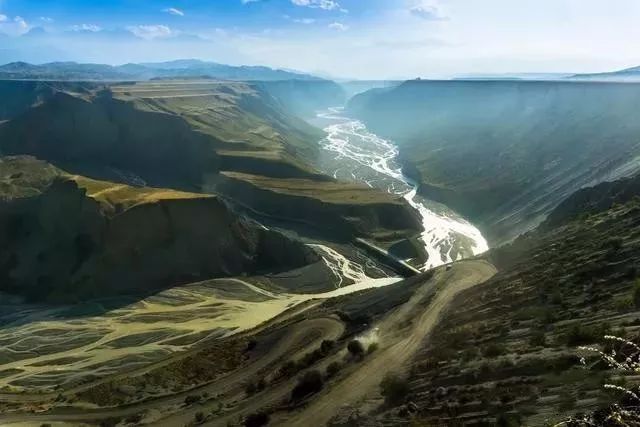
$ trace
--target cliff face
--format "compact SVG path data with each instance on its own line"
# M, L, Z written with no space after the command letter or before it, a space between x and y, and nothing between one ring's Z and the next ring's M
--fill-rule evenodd
M342 240L349 240L358 236L379 237L383 239L396 240L414 235L422 229L418 214L407 208L399 196L395 197L360 185L331 182L317 182L299 179L278 180L251 175L235 173L223 173L223 178L216 188L223 194L233 195L234 199L250 209L279 220L311 226Z
M371 129L397 142L408 173L421 183L420 191L425 196L444 203L477 223L494 244L507 241L539 224L558 203L581 187L631 174L640 167L636 158L639 153L640 122L634 118L640 104L640 85L603 84L571 82L463 81L409 81L395 88L374 90L355 97L349 105L350 113L365 121Z
M59 302L122 294L144 294L183 282L262 272L284 271L303 266L318 260L317 256L307 247L234 214L217 197L155 189L142 189L68 176L59 170L32 158L5 157L0 164L0 178L2 193L0 212L0 271L2 291L25 295L31 299Z
M112 85L96 89L75 87L70 84L58 84L47 97L0 125L0 153L7 155L32 155L49 162L70 173L140 187L159 187L199 193L224 194L230 201L238 201L259 212L287 211L286 217L309 224L323 223L333 238L341 229L346 233L337 237L343 241L356 233L395 233L399 230L420 230L409 207L402 201L383 194L337 182L317 172L311 165L323 133L289 112L285 104L296 102L302 95L296 92L302 83L273 83L284 94L293 86L289 101L285 102L273 95L264 85L233 82L198 81L180 82L170 81ZM227 182L221 171L258 177L261 188L305 182L307 187L317 187L317 191L288 192L287 198L277 191L261 191L258 197L247 200L247 186L217 184ZM330 207L332 220L345 226L332 227L329 221L318 217ZM333 204L327 204L321 198L332 193ZM378 203L370 202L372 196Z
M196 187L204 173L217 171L217 157L208 139L192 130L178 117L157 114L137 109L131 104L115 100L107 93L94 97L82 97L58 91L46 102L34 107L22 116L6 123L0 127L0 148L4 154L30 154L63 166L75 172L100 176L108 176L116 171L126 171L140 177L146 182L160 185L173 183L177 187Z
M285 174L289 176L312 176L317 174L304 160L314 156L315 143L323 134L299 119L286 113L272 96L247 84L214 82L185 84L162 83L114 86L100 91L75 91L71 84L58 89L48 86L49 94L41 97L39 87L24 87L16 82L8 82L18 86L26 99L20 109L4 99L0 101L0 108L13 111L8 121L0 125L0 151L5 154L29 154L56 163L71 171L107 179L118 179L124 176L136 177L152 185L194 190L200 189L204 175L216 174L222 168L254 169L258 172ZM225 156L225 164L221 165L220 153Z

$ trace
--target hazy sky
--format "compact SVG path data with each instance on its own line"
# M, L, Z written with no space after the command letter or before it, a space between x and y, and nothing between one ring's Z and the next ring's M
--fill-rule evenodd
M381 78L441 77L471 73L548 72L595 72L640 65L640 0L166 0L0 0L0 62L19 60L38 62L70 60L117 64L183 58L198 58L233 64L259 64L319 73L338 77Z

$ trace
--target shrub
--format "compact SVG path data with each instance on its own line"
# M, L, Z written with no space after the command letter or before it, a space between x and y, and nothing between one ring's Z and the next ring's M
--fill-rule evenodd
M202 398L198 395L188 395L184 400L185 405L189 406L194 404L200 401L201 399Z
M367 353L370 354L374 352L379 348L379 344L376 342L372 342L369 346L367 350Z
M640 308L640 280L636 280L633 293L633 302L636 308Z
M245 385L245 393L249 396L250 396L265 389L267 384L265 379L264 378L260 378L256 381L251 381Z
M320 347L321 352L325 355L329 353L335 346L335 341L331 340L323 340Z
M546 337L544 332L542 331L537 331L533 333L534 334L530 337L529 344L534 347L543 346L547 345L546 344Z
M323 381L322 376L318 370L312 370L307 372L299 379L297 384L292 391L291 398L294 401L298 401L312 394L319 392L323 387Z
M261 427L265 426L269 424L270 418L268 414L264 412L256 412L258 413L251 414L247 416L244 422L244 427Z
M332 362L327 366L326 371L328 377L332 377L336 375L341 369L342 367L340 363L338 362Z
M347 348L347 349L351 355L356 356L361 356L364 354L365 350L363 345L360 341L356 340L353 340L348 343Z
M483 348L482 353L485 357L494 357L502 355L506 352L504 345L496 343L493 343L489 344Z
M601 341L604 336L608 334L610 328L606 323L598 326L586 327L579 324L574 324L569 330L566 335L566 343L570 346L575 346L595 343Z
M294 361L289 360L285 364L281 366L278 372L281 377L289 378L290 377L294 375L300 371L300 366Z
M205 420L205 416L203 412L197 412L194 417L196 422L199 423L203 423Z
M396 374L387 374L380 384L381 392L382 395L385 399L385 403L390 406L396 406L404 403L410 391L410 388L408 382L400 376Z
M252 381L251 381L245 385L245 393L247 396L251 396L257 392L256 384Z
M633 298L628 297L620 298L613 301L614 309L619 312L626 312L630 310L635 306L636 308L640 302L640 289L634 289Z

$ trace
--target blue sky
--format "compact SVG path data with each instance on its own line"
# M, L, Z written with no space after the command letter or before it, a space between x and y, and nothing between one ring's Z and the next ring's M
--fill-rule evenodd
M70 60L116 64L130 62L156 61L190 57L234 64L261 64L340 77L375 78L443 77L471 73L548 72L587 72L608 70L640 65L640 25L640 0L389 0L0 0L0 62L23 60L36 63L57 60Z

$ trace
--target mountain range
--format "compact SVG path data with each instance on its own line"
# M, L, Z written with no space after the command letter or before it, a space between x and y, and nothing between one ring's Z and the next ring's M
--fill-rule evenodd
M0 66L0 79L69 80L98 80L102 81L143 80L171 78L209 78L225 80L262 81L287 80L322 80L312 75L260 66L234 66L192 59L155 63L127 64L116 66L100 64L69 62L54 62L36 65L24 62L13 62Z

